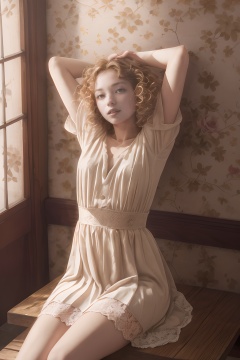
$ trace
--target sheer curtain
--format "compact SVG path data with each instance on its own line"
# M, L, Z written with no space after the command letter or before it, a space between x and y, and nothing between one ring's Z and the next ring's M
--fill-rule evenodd
M22 80L23 68L22 66L23 56L21 25L21 14L19 0L0 0L0 11L1 15L0 24L0 100L0 212L8 209L20 201L24 198L24 174L23 151L23 124L24 120L23 109Z

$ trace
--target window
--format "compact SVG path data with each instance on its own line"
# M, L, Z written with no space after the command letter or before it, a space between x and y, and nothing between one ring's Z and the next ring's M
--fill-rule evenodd
M1 291L0 314L0 325L6 321L6 311L48 281L47 235L44 208L44 202L47 196L47 110L46 101L47 95L46 76L47 72L46 59L46 2L42 0L0 0L0 287Z
M24 158L26 158L26 154L24 154L23 143L26 118L24 111L26 109L25 84L24 73L25 55L23 39L23 16L20 1L11 2L6 0L0 1L0 11L1 15L0 20L0 150L0 212L7 210L23 200L25 196L24 187L25 182L24 179L27 175L24 171Z

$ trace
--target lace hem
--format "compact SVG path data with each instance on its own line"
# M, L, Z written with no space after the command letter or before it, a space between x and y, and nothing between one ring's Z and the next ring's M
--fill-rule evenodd
M142 328L140 324L132 314L131 314L126 305L117 300L110 298L105 298L98 301L91 306L86 312L98 312L105 316L110 320L114 322L116 329L122 332L124 339L131 341L138 335L142 332Z
M50 315L58 318L68 326L70 326L74 324L82 315L82 311L79 309L72 306L68 304L65 304L53 301L43 306L43 308L40 313L39 316L44 315Z
M143 334L141 334L134 339L131 343L132 347L145 348L152 348L164 345L168 343L176 342L179 338L180 333L182 328L191 322L192 316L192 307L185 298L183 294L175 290L174 289L173 299L173 303L165 317L165 321L160 325L155 328L153 328Z
M58 318L68 326L73 325L84 313L89 312L95 312L100 313L108 318L108 319L113 321L117 330L121 331L125 339L131 341L138 335L142 332L142 328L139 322L135 318L129 311L126 305L117 300L109 298L105 298L96 302L84 312L79 309L72 306L68 304L59 303L54 301L47 304L43 308L39 316L44 315L50 315Z
M191 320L192 306L188 303L183 294L173 289L173 301L168 311L162 324L142 334L142 328L140 324L132 314L131 314L126 305L117 300L109 298L101 299L88 308L85 312L98 312L114 322L116 329L122 332L124 339L131 341L132 347L144 348L161 346L178 340L182 328L186 326ZM70 305L56 302L51 302L45 305L39 315L50 315L58 318L68 326L72 325L84 314L81 310Z

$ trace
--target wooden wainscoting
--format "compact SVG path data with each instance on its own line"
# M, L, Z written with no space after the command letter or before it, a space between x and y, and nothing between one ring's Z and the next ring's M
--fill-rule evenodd
M178 241L222 248L240 250L240 221L215 218L162 211L151 210L147 222L147 227L156 238ZM78 219L78 209L76 201L56 198L48 198L45 202L46 216L47 224L53 224L74 227Z

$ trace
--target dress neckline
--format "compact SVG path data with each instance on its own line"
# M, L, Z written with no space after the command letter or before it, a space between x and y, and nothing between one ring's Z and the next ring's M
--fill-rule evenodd
M125 140L121 142L114 138L108 135L107 134L106 141L109 141L109 143L115 144L119 145L116 147L125 147L131 144L131 142L133 142L134 141L136 137Z
M113 156L115 161L112 165L110 162L110 156L108 148L108 140L117 143L115 142L120 143L115 139L111 137L110 137L106 134L104 134L103 141L103 159L104 163L103 170L103 176L105 180L111 172L112 174L112 170L117 166L119 162L124 156L127 151L128 150L135 144L139 136L142 132L141 130L136 136L135 138L129 139L127 141L127 145L121 146L120 144L119 148L123 148L123 152L122 150L117 156Z
M115 139L109 136L106 137L106 142L108 153L108 155L115 158L121 156L121 155L131 144L135 139L135 138L125 140L124 142L120 143ZM114 149L111 151L112 147Z

